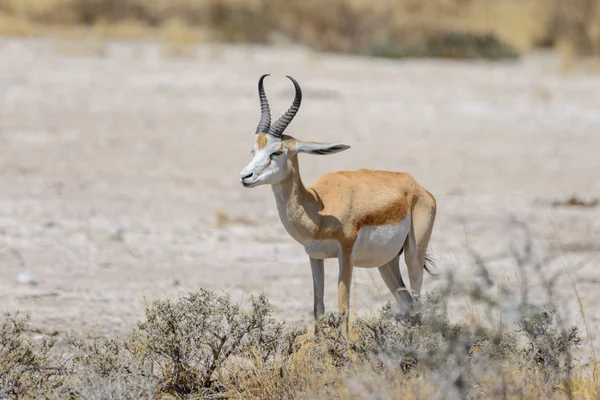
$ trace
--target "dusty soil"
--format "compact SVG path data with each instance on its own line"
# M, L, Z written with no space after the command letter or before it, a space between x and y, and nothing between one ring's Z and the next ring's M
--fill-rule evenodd
M572 320L584 328L574 288L578 289L591 331L600 329L600 207L552 205L574 196L586 202L600 196L600 76L560 72L557 58L538 54L514 63L395 61L316 54L302 49L216 46L197 47L183 59L165 55L161 44L137 43L86 44L39 40L0 40L0 310L29 313L40 331L62 333L73 330L90 336L125 333L143 316L144 301L207 287L244 299L264 291L276 307L278 316L294 322L312 320L312 277L305 251L288 236L278 220L271 188L243 189L238 174L248 161L259 112L256 83L261 73L272 73L266 85L275 116L289 107L293 93L285 74L296 76L305 90L303 107L287 133L306 140L341 141L353 146L350 151L328 157L302 156L300 162L305 183L310 184L328 170L364 168L408 171L438 198L438 216L431 244L440 278L425 277L425 292L441 287L450 271L459 280L472 279L477 269L472 253L481 255L498 281L517 292L526 271L534 300L544 298L533 262L519 270L511 251L520 253L530 237L534 258L551 258L541 264L546 274L573 272L559 276L554 300L570 313ZM364 314L392 299L376 270L357 270L351 307ZM337 265L334 261L326 262L326 308L335 309ZM452 299L453 318L478 317L467 300Z

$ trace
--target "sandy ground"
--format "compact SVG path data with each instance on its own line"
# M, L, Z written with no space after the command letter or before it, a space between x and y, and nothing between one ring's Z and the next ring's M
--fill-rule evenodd
M248 163L259 111L255 82L262 73L272 73L266 85L275 116L287 109L294 94L285 74L296 76L305 90L303 107L287 133L306 140L343 141L353 149L330 157L302 156L300 162L305 183L310 184L328 170L364 168L408 171L438 198L438 216L431 244L442 278L425 277L425 293L443 285L444 275L452 271L459 280L471 279L476 269L471 253L482 255L496 278L509 288L516 289L523 280L510 251L521 251L529 234L535 257L552 257L542 267L549 274L571 270L592 332L600 329L600 207L555 207L551 203L575 195L586 201L600 196L600 76L560 73L557 59L544 55L530 56L516 63L448 62L427 60L393 61L315 54L306 50L224 46L199 47L192 58L165 57L162 45L111 43L88 52L88 45L47 40L0 40L0 310L30 313L38 330L59 334L72 330L91 336L125 333L142 317L145 301L207 287L247 299L250 295L265 292L276 307L277 315L291 322L312 320L312 288L309 264L302 247L288 237L277 217L271 188L244 189L239 182L239 171ZM354 283L353 310L370 312L391 298L376 270L357 270ZM565 275L558 278L555 298L584 329L572 281ZM335 261L326 262L326 308L335 310L337 269ZM473 311L468 303L455 298L452 318L461 318ZM535 277L528 281L535 300L544 297ZM534 267L528 263L524 271L535 276Z

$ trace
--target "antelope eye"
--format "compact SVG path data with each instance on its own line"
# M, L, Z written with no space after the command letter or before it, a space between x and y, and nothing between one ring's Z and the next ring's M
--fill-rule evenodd
M273 157L281 155L283 153L280 151L276 152L275 152L270 155L271 160Z

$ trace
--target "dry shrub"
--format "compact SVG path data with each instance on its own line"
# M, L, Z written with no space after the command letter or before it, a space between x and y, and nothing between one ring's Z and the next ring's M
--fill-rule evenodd
M70 339L70 347L67 351L70 357L68 373L69 378L63 388L63 392L71 394L78 398L93 399L151 399L159 391L160 379L150 373L152 369L151 363L144 358L138 356L139 349L130 338L115 339L111 338L104 338L88 341L74 337Z
M52 338L46 337L37 342L27 337L28 325L29 320L20 316L6 315L4 320L0 322L0 398L35 398L41 393L49 394L65 384L65 367L61 362L61 358L52 353L55 342Z
M340 332L340 315L330 312L317 321L315 336L304 327L288 325L271 318L272 308L264 296L252 298L249 307L241 307L228 297L204 289L174 301L158 300L146 307L146 317L130 336L118 339L70 340L69 345L59 349L47 338L37 341L28 338L27 320L7 315L0 326L0 398L81 398L94 399L117 398L228 398L251 399L276 398L440 398L594 398L598 396L599 383L574 370L576 351L581 342L577 328L563 324L564 316L551 304L530 303L525 283L520 296L499 290L504 296L491 295L489 288L496 286L482 263L479 277L470 283L459 283L448 275L446 287L418 302L407 316L399 316L388 303L375 318L354 320L352 340L345 339ZM454 323L448 317L446 299L451 295L468 296L471 302L486 308L484 315L502 314L500 319ZM554 280L546 286L550 295Z
M385 398L429 398L433 397L469 398L484 394L486 398L522 398L533 392L544 398L556 398L555 388L560 385L571 390L572 354L579 344L577 330L573 328L566 334L558 328L552 314L545 311L529 312L513 330L502 332L486 329L481 326L456 325L448 322L440 296L431 296L407 318L395 316L389 304L376 319L355 321L356 340L348 341L342 337L339 330L340 316L329 313L318 322L319 334L308 340L296 340L295 350L270 363L255 363L253 367L236 373L234 383L228 383L229 394L236 398L288 398L292 397L325 398L345 394L342 398L381 396Z
M280 325L268 317L273 310L264 296L253 298L251 311L243 311L238 304L233 304L228 295L218 296L204 289L183 298L176 304L168 300L154 302L146 311L146 322L141 322L131 342L137 350L137 356L147 360L153 367L151 373L162 377L161 384L163 391L186 394L218 389L219 384L215 379L215 375L224 363L230 358L238 355L253 344L264 346L275 340L274 334L279 333Z
M558 374L567 374L571 372L572 365L571 360L573 349L581 344L578 330L576 327L572 327L565 331L557 329L555 325L555 315L556 311L552 309L545 309L526 318L521 321L521 327L527 338L530 346L523 351L528 359L532 361L530 367L535 369L546 379L551 379Z

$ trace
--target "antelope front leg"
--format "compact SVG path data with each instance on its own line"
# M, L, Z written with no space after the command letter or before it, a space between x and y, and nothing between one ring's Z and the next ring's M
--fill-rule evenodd
M313 259L311 256L310 261L312 272L314 295L314 308L313 310L315 321L319 318L318 317L323 315L325 311L324 304L324 260Z
M345 337L349 337L349 307L351 283L353 270L352 253L351 246L350 249L346 248L341 249L339 257L339 269L338 292L338 309L342 314L342 333Z

